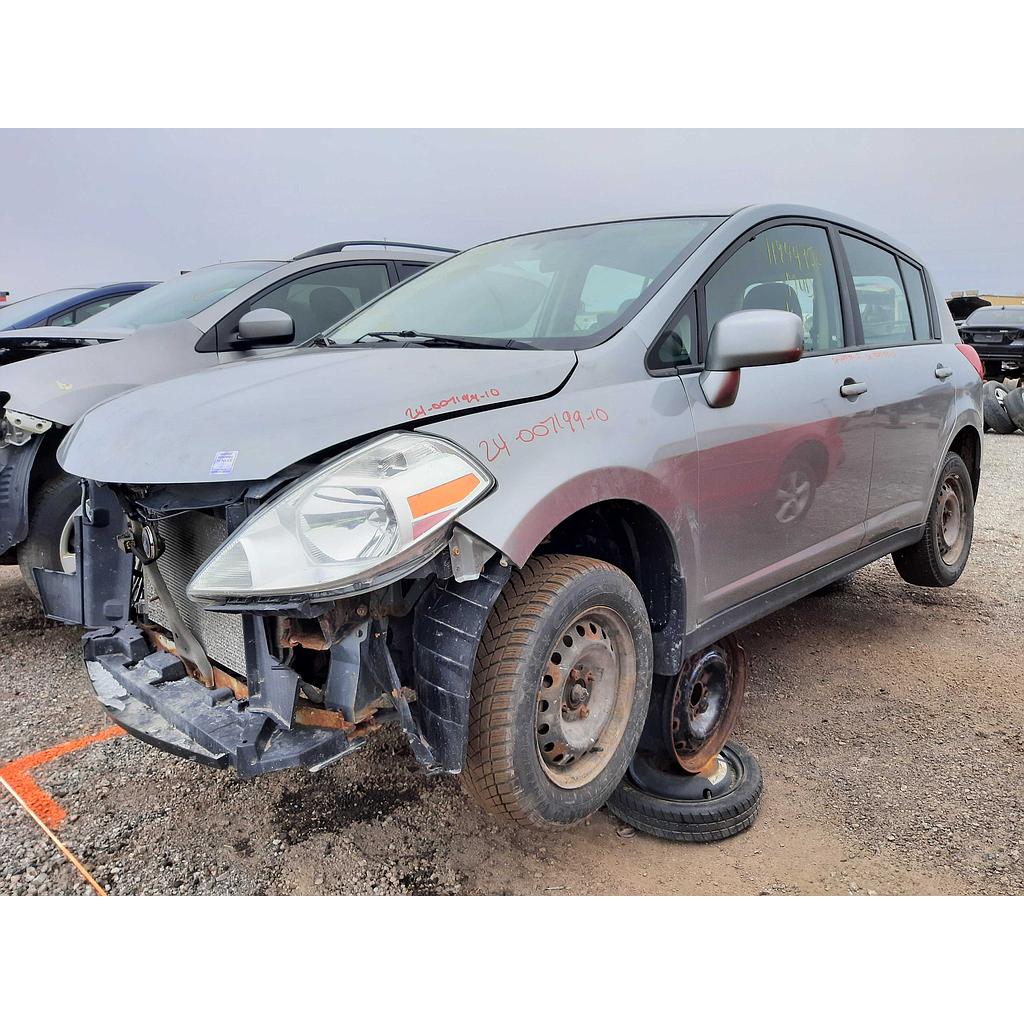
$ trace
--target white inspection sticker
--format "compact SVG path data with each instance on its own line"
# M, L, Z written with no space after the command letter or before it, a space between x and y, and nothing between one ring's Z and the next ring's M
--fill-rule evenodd
M237 449L230 451L218 451L215 455L210 470L210 475L230 475L233 471L234 466L238 453Z

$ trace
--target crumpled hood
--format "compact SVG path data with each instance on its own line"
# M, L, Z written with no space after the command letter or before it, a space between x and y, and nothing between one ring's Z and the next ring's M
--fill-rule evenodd
M193 349L202 333L190 321L181 320L131 331L102 331L106 343L89 344L0 367L0 391L9 394L7 408L69 426L94 405L126 390L169 377L191 372L216 362L216 354L198 358ZM42 338L41 330L0 334L0 350L5 346L7 338ZM49 338L66 337L69 332L61 328L46 328ZM101 332L93 331L87 335L93 338Z
M264 480L294 463L346 441L394 427L421 425L434 418L547 395L559 389L577 364L573 351L358 347L331 349L304 349L269 358L225 365L142 388L103 403L85 414L59 450L59 463L73 475L107 483L162 484Z

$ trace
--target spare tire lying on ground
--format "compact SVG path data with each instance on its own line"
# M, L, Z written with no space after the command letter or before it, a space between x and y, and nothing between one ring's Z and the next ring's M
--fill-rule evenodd
M1014 432L1016 426L1004 406L1005 399L1011 390L1002 382L996 381L988 381L984 383L983 394L983 410L985 426L1000 434L1008 434Z
M1019 387L1007 392L1003 401L1003 406L1005 411L1014 424L1019 430L1024 431L1024 388Z
M608 801L607 808L619 819L638 830L666 839L682 842L707 843L727 838L749 829L756 818L763 789L762 772L753 754L738 742L730 741L700 774L691 774L682 770L667 751L663 756L640 752L635 756L625 777Z

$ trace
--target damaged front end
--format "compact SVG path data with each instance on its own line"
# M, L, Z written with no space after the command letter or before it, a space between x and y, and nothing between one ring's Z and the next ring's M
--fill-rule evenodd
M349 543L351 530L365 530L364 521L345 516L354 492L363 504L371 503L372 487L318 481L325 471L257 484L204 484L170 487L86 484L81 526L80 567L76 575L36 572L49 613L93 628L84 638L84 657L94 692L111 717L129 732L162 749L215 767L231 766L244 777L301 765L316 771L359 747L384 721L396 721L422 770L457 773L463 768L471 681L478 644L491 610L511 571L506 558L453 523L459 503L437 486L411 494L405 516L416 558L410 563L377 543L376 564L389 566L314 592L283 594L255 592L269 555L263 545L270 531L274 553L287 548L273 532L283 522L319 559L321 545ZM207 568L221 564L239 577L236 593L198 599L188 591ZM278 581L291 579L296 552L289 551ZM347 534L310 541L304 532L326 529ZM243 574L231 545L244 543L248 566ZM422 511L435 498L451 507ZM378 538L358 535L360 550ZM339 512L324 508L326 499L341 504ZM416 536L416 521L429 524Z

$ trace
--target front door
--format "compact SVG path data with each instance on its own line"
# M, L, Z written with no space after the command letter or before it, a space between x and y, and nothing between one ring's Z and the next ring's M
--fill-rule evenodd
M741 309L782 309L801 315L805 330L804 354L797 363L742 369L738 396L731 407L711 408L705 400L697 373L682 376L693 415L698 447L698 567L701 589L687 588L698 622L859 548L863 538L873 449L873 406L868 395L840 393L847 375L841 362L846 332L830 236L823 226L803 223L772 226L738 244L706 281L703 289L704 339L723 316Z

